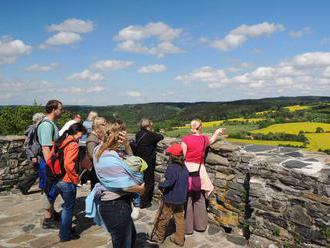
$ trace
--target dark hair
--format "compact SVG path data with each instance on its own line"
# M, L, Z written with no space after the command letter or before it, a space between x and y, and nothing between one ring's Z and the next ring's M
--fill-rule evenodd
M87 133L87 129L84 127L82 123L75 123L71 125L68 130L65 131L55 142L57 146L60 146L65 139L68 135L74 135L78 133L79 132L83 132L81 133L85 134Z
M58 109L59 107L59 105L63 105L62 102L61 102L58 100L49 100L46 105L45 110L46 108L46 113L48 114L52 112L54 110Z

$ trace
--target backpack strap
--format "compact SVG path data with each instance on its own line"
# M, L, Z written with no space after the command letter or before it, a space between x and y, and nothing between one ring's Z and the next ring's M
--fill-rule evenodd
M206 144L205 139L205 138L206 137L202 136L203 140L203 148L202 153L204 153L206 147L205 146L205 142ZM198 172L200 172L201 165L204 160L205 156L205 154L204 154L201 159L201 161L199 165Z
M40 125L44 122L47 122L51 124L52 128L52 138L54 137L55 133L55 129L52 122L46 118L43 119L43 120L39 122L36 128L36 141L41 145L39 140L38 133L38 129Z
M147 133L148 132L144 132L140 138L136 141L136 146L140 145L139 144L146 135Z

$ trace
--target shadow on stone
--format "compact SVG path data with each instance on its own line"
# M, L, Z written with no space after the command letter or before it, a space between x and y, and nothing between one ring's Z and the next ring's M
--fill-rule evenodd
M77 218L72 222L76 224L76 233L80 235L80 234L94 225L94 223L92 219L85 217L85 211L84 213L85 207L85 197L78 197L76 200L75 210L74 211L74 216Z

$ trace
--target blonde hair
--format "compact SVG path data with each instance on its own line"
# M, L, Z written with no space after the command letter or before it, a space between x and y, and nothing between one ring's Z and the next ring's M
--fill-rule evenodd
M106 125L104 134L103 141L100 148L99 149L96 154L97 161L98 161L102 154L107 150L115 150L121 145L119 142L119 137L120 139L119 133L126 130L126 125L122 122L113 122L115 123L108 124Z
M35 124L37 124L42 121L45 117L45 114L43 113L35 113L32 118L32 119Z
M97 116L98 118L98 113L94 111L90 111L87 118L89 121L94 121Z
M202 121L199 119L193 119L190 124L191 126L191 132L194 134L198 134L200 133L200 129L202 126Z
M101 117L96 117L93 122L92 127L93 131L99 136L103 136L104 134L107 122L105 118Z

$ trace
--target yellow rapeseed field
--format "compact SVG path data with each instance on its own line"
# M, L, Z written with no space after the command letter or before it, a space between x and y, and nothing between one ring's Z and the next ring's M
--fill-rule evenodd
M290 106L284 107L286 108L291 112L301 110L309 109L311 107L309 106L295 105Z
M268 145L272 146L285 145L302 146L303 146L303 144L302 142L290 141L277 141L259 140L241 139L227 138L229 139L225 139L230 142L241 143L257 144L260 145Z
M307 144L307 150L316 151L320 149L324 150L326 149L330 149L330 133L315 133L317 127L323 128L325 132L330 132L330 124L326 123L308 122L299 122L297 123L290 123L278 124L272 125L266 128L252 131L252 133L260 133L267 134L271 132L274 133L278 133L282 132L292 134L297 134L301 131L310 132L305 134L311 144ZM255 140L251 140L250 143L257 144ZM277 141L281 144L285 144L281 141ZM294 143L290 141L289 143Z
M330 133L307 133L309 134L305 134L305 135L308 139L310 143L307 148L309 150L314 151L318 151L319 149L326 150L326 149L330 149Z
M330 124L326 123L310 122L297 122L293 123L287 123L271 125L271 126L261 129L252 131L252 133L260 133L267 134L271 132L274 133L280 133L282 132L290 134L298 134L301 130L305 132L310 132L314 133L315 132L317 127L319 127L323 128L325 132L330 132Z

